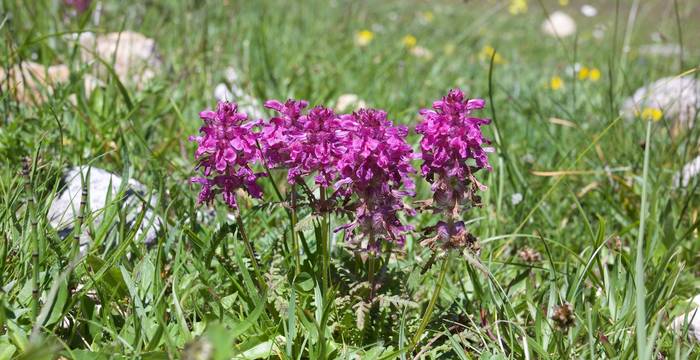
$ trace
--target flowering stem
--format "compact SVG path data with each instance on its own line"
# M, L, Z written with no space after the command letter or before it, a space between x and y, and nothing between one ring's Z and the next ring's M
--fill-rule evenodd
M323 218L321 226L321 238L320 240L322 260L322 282L324 293L328 288L329 264L330 260L330 256L329 252L330 250L328 228L328 215L325 209L323 211ZM321 207L325 208L326 196L326 191L325 187L320 187L320 199Z
M295 268L297 275L300 271L300 262L299 245L296 233L297 216L296 211L297 201L296 186L294 183L291 190L291 212L290 214L291 232L292 247L294 254L295 264Z
M648 175L650 154L652 121L647 121L646 138L645 144L641 203L638 237L636 247L635 272L636 314L636 332L638 352L641 359L648 359L646 324L646 312L645 301L646 295L645 280L644 251L645 229L647 212L648 182L649 180Z
M296 226L297 222L296 209L296 184L292 184L291 205L291 211L286 211L290 220L291 230L291 238L295 261L295 268L297 275L300 271L300 262L299 241L296 235ZM283 196L276 183L275 182L267 162L263 160L262 162L267 176L272 186L273 190L280 201L284 201L286 200ZM256 145L260 153L261 158L264 159L263 153L259 141L256 140Z
M235 210L235 214L238 231L243 242L249 257L255 274L258 282L258 286L261 291L266 290L266 284L264 279L260 271L253 247L245 231L243 221L239 210Z
M369 244L368 246L370 250L369 252L368 267L369 267L368 272L368 281L370 285L370 302L374 298L375 282L375 264L376 260L374 251L375 243L374 231L370 229L369 234Z
M429 302L418 329L415 334L409 346L408 352L412 351L418 343L431 317L433 311L443 283L448 267L450 256L449 254L445 256L442 264L439 275L438 280L433 291L432 296Z

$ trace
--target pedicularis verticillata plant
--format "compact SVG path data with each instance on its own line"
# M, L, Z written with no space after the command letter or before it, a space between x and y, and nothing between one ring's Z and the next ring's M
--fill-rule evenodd
M201 176L192 178L192 182L202 185L199 202L211 202L220 194L227 205L238 215L237 192L243 191L255 198L262 199L263 193L258 181L273 169L286 170L291 190L290 199L285 199L291 212L292 234L296 233L296 214L303 206L319 217L316 243L323 260L319 266L322 287L327 289L329 276L329 241L331 232L344 232L346 241L356 243L368 254L368 280L371 284L370 297L374 296L375 257L379 254L403 247L407 236L415 228L401 220L403 215L414 215L416 211L407 205L407 200L415 196L413 160L422 160L420 175L431 184L433 197L424 209L431 210L440 220L424 231L423 245L443 254L450 249L476 251L476 238L468 232L461 216L464 210L481 205L477 192L487 189L474 176L480 169L492 169L488 162L489 142L482 134L481 127L490 121L472 116L472 111L484 108L484 100L466 98L461 90L453 89L448 95L433 103L432 109L421 109L422 120L415 128L420 136L420 153L415 153L406 140L408 128L392 124L383 110L362 109L350 114L336 114L329 108L318 106L307 110L307 101L288 100L284 102L269 100L264 105L278 114L270 119L248 119L247 115L239 112L236 103L220 102L216 111L203 111L200 116L204 123L199 136L189 138L198 144L195 156ZM446 255L439 280L412 347L416 343L429 317L447 267ZM239 230L253 257L252 246L244 235L243 222L239 221ZM329 217L335 215L342 224L331 230ZM298 245L293 247L296 257L302 257ZM295 201L300 195L305 201ZM257 173L254 168L265 169Z

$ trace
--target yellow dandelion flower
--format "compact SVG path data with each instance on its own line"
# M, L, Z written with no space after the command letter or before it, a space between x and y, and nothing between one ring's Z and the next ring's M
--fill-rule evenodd
M641 118L648 121L650 120L655 122L659 121L663 117L663 113L660 109L651 107L648 107L644 108L641 114Z
M482 49L479 56L480 56L481 60L485 62L490 62L493 56L493 60L494 64L503 64L506 62L502 56L498 53L496 51L492 46L488 45L487 45L482 48Z
M563 88L564 84L562 78L558 76L553 76L550 81L550 88L553 90L558 90L562 88Z
M372 41L374 37L374 33L372 31L368 30L363 30L358 32L357 32L355 36L355 43L359 46L366 46Z
M528 8L528 5L526 0L511 0L508 10L512 15L516 15L527 12Z
M408 48L412 48L417 45L417 40L415 36L409 34L404 36L401 41L404 46Z
M590 69L584 66L582 67L581 67L578 73L578 79L580 80L584 80L588 78L590 74Z
M591 68L590 71L589 75L589 79L594 82L599 80L601 76L601 73L599 69L595 68Z

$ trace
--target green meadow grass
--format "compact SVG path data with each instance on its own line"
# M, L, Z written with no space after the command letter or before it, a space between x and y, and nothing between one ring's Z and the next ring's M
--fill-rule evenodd
M671 136L672 118L651 124L619 118L621 102L639 87L663 76L695 75L700 59L700 7L695 0L659 1L600 1L598 17L584 19L577 10L583 2L530 1L526 14L510 15L506 1L180 1L104 2L99 27L88 16L68 17L61 1L4 1L0 2L0 62L4 69L27 59L47 65L63 63L72 67L71 79L39 106L17 103L5 89L0 94L0 242L0 359L78 358L211 359L243 358L452 359L640 359L697 357L697 344L668 329L672 318L685 312L699 289L698 180L683 189L672 189L672 175L698 154L698 129ZM478 176L490 188L482 194L484 206L463 213L471 232L480 239L481 254L465 257L454 254L421 274L431 252L419 245L419 234L410 237L406 248L381 261L378 296L370 304L366 265L337 239L331 256L332 286L324 293L315 276L319 266L312 215L301 214L297 230L309 239L309 249L298 271L289 246L292 227L268 180L264 201L246 200L242 210L244 228L253 243L269 290L261 297L235 221L227 219L228 208L218 203L213 224L205 225L196 200L198 189L187 181L194 173L193 146L186 138L199 130L198 111L216 106L212 91L230 65L238 69L243 88L258 99L300 97L314 104L331 104L340 94L355 93L370 106L387 110L392 120L412 127L418 122L417 111L455 86L488 101L483 116L495 120L485 131L494 140L493 171ZM47 209L60 188L60 175L67 166L90 165L134 178L148 186L158 203L152 210L166 221L155 245L148 249L132 228L124 227L125 210L115 200L103 211L107 221L95 228L89 212L80 228L91 230L90 255L75 262L72 235L63 240L46 220ZM88 69L66 35L80 31L105 32L135 30L155 39L165 66L155 80L138 90L113 78L87 98L81 80ZM560 9L577 15L578 36L563 39L547 38L539 32L544 13ZM656 30L683 47L683 58L643 56L638 50ZM556 307L570 302L575 320L569 329L560 329L550 317ZM565 70L575 63L601 70L599 81L578 80ZM431 59L414 57L400 42L408 34L433 54ZM355 45L355 33L369 28L375 36L365 48ZM517 254L526 247L538 251L542 260L527 264ZM408 220L420 229L438 221L426 214ZM417 201L429 198L429 184L419 183ZM483 48L493 46L503 61L493 61ZM561 90L547 86L556 75L564 81ZM596 25L605 29L601 40L592 36ZM434 308L430 317L424 315L435 293ZM522 193L522 202L513 204L511 196ZM272 173L282 186L285 174ZM331 227L345 221L334 217Z

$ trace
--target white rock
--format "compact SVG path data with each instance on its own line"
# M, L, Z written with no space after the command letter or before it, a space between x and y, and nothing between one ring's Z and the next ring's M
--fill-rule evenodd
M336 102L334 109L338 112L344 112L347 110L353 111L361 108L365 108L367 106L365 102L359 98L356 94L344 94L339 96Z
M225 83L218 83L214 90L214 97L219 101L226 101L235 102L239 105L239 110L247 114L250 119L257 119L263 117L262 104L258 99L245 92L241 86L238 73L235 68L231 67L225 68L225 76L230 86Z
M92 64L101 78L108 76L108 71L98 58L112 65L120 81L142 87L159 73L162 67L162 62L158 53L155 41L139 33L128 31L95 35L91 33L84 33L80 35L79 40L81 47L81 57L84 62Z
M233 93L229 90L227 85L223 83L219 83L215 88L214 93L214 97L219 101L232 101L234 97Z
M680 45L676 44L649 44L640 46L639 51L640 54L649 56L672 57L676 56L681 54L681 49Z
M99 227L104 217L105 207L114 206L126 209L126 228L129 229L137 219L144 205L139 196L147 200L149 195L145 186L131 178L124 185L122 178L99 168L93 167L89 169L89 181L85 221L92 219L91 225L95 228ZM48 212L48 219L50 223L59 233L63 237L68 236L72 231L78 215L80 207L82 187L82 177L88 176L88 167L79 168L74 166L65 172L63 178L65 185L53 201ZM156 242L157 233L163 222L161 218L148 209L136 234L136 239L142 239L148 246ZM92 236L88 232L88 223L83 224L85 230L81 236L81 252L86 250ZM155 206L157 201L157 194L151 194L149 208ZM118 215L111 229L115 229L119 219ZM123 193L119 192L123 184Z
M668 119L674 122L674 129L691 127L696 114L698 106L700 106L700 84L692 77L686 76L684 77L668 77L660 79L647 86L641 88L636 91L632 97L624 101L622 108L622 114L628 119L636 119L645 108L654 108L659 109L663 112L664 118Z
M30 61L26 61L16 65L8 69L0 69L0 88L3 93L7 92L18 101L24 103L37 105L46 101L48 95L52 94L55 86L59 84L68 82L69 78L69 70L67 66L62 64L46 67L40 64Z
M87 74L85 74L83 80L86 96L89 97L93 91L99 87L103 87L106 85L101 80L91 75Z
M598 14L598 10L594 6L587 4L583 4L585 5L582 5L580 10L583 15L587 17L594 17Z
M548 19L545 20L542 25L542 30L545 34L556 37L567 37L574 34L576 31L576 25L574 20L570 16L565 13L561 11L556 11L551 13Z
M700 172L700 155L694 159L686 164L681 171L675 174L673 178L673 187L676 188L683 187L687 187L692 179L697 176Z
M683 334L687 331L688 338L694 341L700 342L700 313L697 307L700 306L700 295L693 298L691 306L693 309L684 314L680 315L673 319L671 326L672 329L679 334Z

